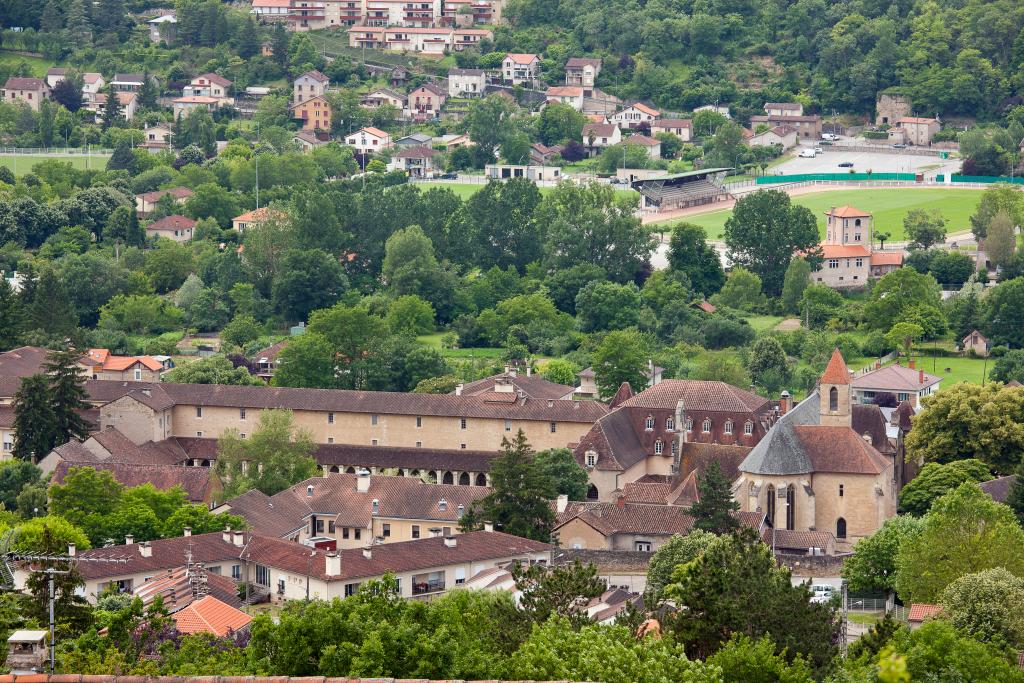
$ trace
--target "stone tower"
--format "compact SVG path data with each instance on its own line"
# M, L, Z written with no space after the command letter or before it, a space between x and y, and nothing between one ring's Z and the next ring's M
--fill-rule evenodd
M820 414L820 426L837 426L852 427L851 390L850 373L840 352L837 347L833 353L826 369L820 379L819 386Z

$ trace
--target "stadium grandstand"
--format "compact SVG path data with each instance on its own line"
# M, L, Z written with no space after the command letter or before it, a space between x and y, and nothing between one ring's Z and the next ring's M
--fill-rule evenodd
M712 168L634 180L631 186L641 194L641 210L666 211L719 202L730 199L731 195L723 186L724 177L731 168Z

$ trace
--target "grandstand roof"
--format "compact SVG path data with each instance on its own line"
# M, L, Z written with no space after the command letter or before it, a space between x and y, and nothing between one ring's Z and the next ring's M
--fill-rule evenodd
M701 177L715 173L733 170L731 167L718 168L702 169L673 174L669 174L662 176L651 177L635 181L636 183L647 182L665 181L691 177Z

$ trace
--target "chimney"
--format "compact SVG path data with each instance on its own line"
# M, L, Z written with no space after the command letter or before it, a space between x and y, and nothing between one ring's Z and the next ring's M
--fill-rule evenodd
M72 557L76 557L76 544L74 543L69 543L68 546L67 550L67 554Z
M362 549L363 558L367 559L372 559L372 548L369 546L367 546Z
M143 557L148 558L152 556L152 545L148 542L144 542L139 544L140 555Z
M876 360L875 363L875 369L877 370L881 368L882 366L882 364L880 360Z
M455 390L455 395L457 396L461 396L462 394L463 389L464 385L461 382L456 385Z
M788 411L790 407L790 400L791 396L788 390L783 390L780 396L779 408L779 412L780 416L785 415Z
M340 575L341 567L341 558L339 552L329 552L326 554L325 569L325 573L327 577L332 577Z
M365 468L361 468L357 474L357 492L364 493L368 492L371 479L369 470Z
M916 368L916 362L913 358L908 361L908 366L911 370Z
M451 548L455 548L457 545L457 541L456 537L452 536L448 536L444 538L444 543L445 547Z
M558 513L564 512L567 507L568 500L568 496L564 494L557 496L556 509Z
M131 534L127 534L125 538L125 545L132 545L134 542L134 536Z
M239 530L233 532L233 541L234 545L240 547L244 545L244 532Z
M232 535L230 526L226 526L222 534L222 539L224 543L231 544L232 542Z
M484 522L484 531L490 533L492 533L494 530L493 522L492 522L486 521L488 522Z
M314 486L310 484L311 485L307 485L306 493L307 497L312 497L314 488Z
M190 537L192 534L192 527L188 526L185 526L183 530L183 536L186 537Z
M923 369L919 369L919 384L923 385L925 381L925 373Z
M532 374L532 366L528 365L526 367L526 376L531 378Z
M616 505L618 509L624 509L626 504L626 499L624 495L620 493L616 498Z
M870 444L872 443L872 439L870 434L866 433L864 433L863 435L862 433L862 438L866 443Z

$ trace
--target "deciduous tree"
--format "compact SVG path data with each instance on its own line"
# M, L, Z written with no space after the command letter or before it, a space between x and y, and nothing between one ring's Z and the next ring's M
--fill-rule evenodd
M943 464L932 462L926 463L917 475L900 492L899 497L900 511L920 517L927 513L934 501L965 482L984 482L993 478L987 464L975 459L966 459Z
M224 488L224 497L229 498L241 494L251 489L257 489L267 495L272 495L296 483L315 475L320 469L312 455L315 445L309 433L295 427L291 411L283 410L262 410L259 415L258 423L248 438L242 439L237 430L228 430L218 441L218 458L214 469Z

